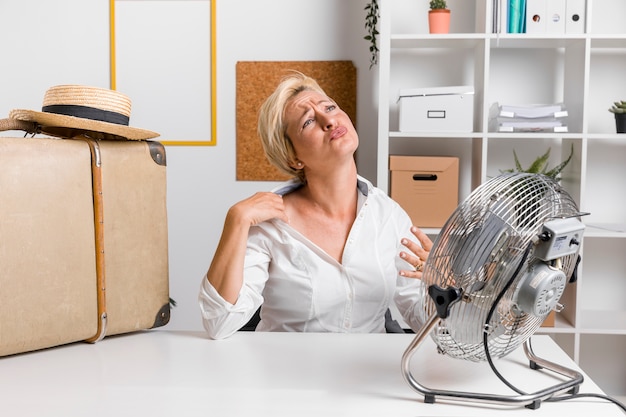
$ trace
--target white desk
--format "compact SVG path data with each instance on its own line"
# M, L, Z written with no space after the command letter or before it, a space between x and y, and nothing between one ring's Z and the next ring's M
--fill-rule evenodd
M513 415L533 417L563 415L625 416L617 406L609 402L591 398L554 403L544 402L537 411L520 407L508 408L474 403L423 403L423 397L409 387L401 374L401 355L414 336L398 334L355 334L257 333L241 332L226 340L212 342L201 332L179 332L155 330L107 338L94 345L79 343L0 359L0 413L9 416L152 416L182 417L197 416L478 416ZM412 359L413 375L424 385L432 388L512 394L496 377L487 364L462 361L437 354L433 343L429 337ZM499 371L521 389L537 390L542 382L554 385L555 378L529 369L522 348L495 363ZM559 364L579 369L548 336L535 336L532 340L536 354ZM579 392L601 392L597 386L586 376Z

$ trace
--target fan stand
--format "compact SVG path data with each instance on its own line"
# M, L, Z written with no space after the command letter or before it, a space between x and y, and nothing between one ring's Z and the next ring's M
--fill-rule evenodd
M529 393L512 396L481 393L431 389L417 382L410 370L410 362L413 355L441 318L447 317L447 307L443 317L441 311L433 313L404 352L402 359L402 369L404 378L412 388L424 396L424 403L434 403L437 396L453 400L468 400L483 403L513 405L523 405L528 409L538 409L542 401L551 398L554 394L569 391L573 394L577 393L580 385L583 381L583 375L576 371L559 365L538 357L534 354L528 340L524 344L524 350L527 357L530 361L530 368L537 370L544 368L569 378L563 382L533 393Z

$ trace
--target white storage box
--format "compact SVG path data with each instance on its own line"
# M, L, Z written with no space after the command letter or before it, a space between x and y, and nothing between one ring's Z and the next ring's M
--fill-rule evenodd
M473 132L474 87L470 86L453 86L449 87L438 87L401 90L399 100L399 131L404 132Z

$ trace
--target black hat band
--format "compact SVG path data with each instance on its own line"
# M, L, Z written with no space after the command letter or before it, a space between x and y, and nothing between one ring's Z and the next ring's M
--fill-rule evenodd
M70 116L88 119L98 121L128 126L129 124L129 117L119 113L86 106L76 105L50 105L42 107L43 112L51 113Z

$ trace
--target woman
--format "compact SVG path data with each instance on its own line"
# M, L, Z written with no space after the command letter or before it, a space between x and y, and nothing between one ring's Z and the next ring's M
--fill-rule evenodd
M359 139L351 120L314 80L299 72L282 81L260 109L258 129L267 157L274 165L295 178L271 192L259 192L231 207L226 216L223 232L210 267L202 282L199 298L204 327L211 338L224 338L241 329L261 305L261 319L256 330L269 331L340 332L384 332L386 310L394 302L408 324L415 330L421 327L416 314L424 297L420 270L433 244L422 231L413 226L407 213L383 192L358 175L354 158Z

